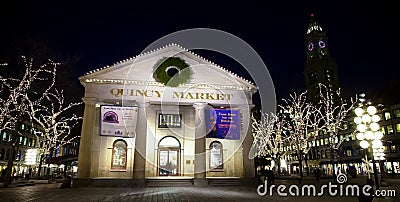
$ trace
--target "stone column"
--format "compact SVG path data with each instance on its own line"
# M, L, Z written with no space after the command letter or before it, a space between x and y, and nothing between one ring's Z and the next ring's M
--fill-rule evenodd
M74 186L86 186L89 182L91 166L92 143L94 135L97 135L95 128L96 128L95 124L96 122L95 117L96 119L96 108L97 98L83 98L83 102L85 103L84 115L83 119L81 135L80 142L78 159L78 163L77 180L74 179Z
M195 108L195 148L194 171L194 185L197 186L207 186L208 184L206 177L206 129L205 114L205 110L208 105L207 103L196 103L192 106Z
M146 152L147 130L147 119L146 110L148 106L149 108L149 103L141 103L139 104L138 113L138 117L136 129L135 149L134 154L133 179L138 180L139 185L144 185L145 176L146 160Z
M245 106L240 106L240 110L242 115L243 126L242 130L244 137L242 145L243 145L243 151L242 156L243 154L243 160L244 178L247 179L255 179L255 173L254 160L249 158L249 154L253 141L252 131L251 124L251 109L255 106L253 105L243 105Z

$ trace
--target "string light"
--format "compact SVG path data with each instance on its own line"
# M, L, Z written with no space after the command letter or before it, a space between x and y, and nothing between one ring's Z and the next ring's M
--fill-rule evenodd
M251 85L247 88L252 89L257 89L257 88L253 82L247 80L228 70L227 69L220 66L199 55L188 50L177 44L173 43L170 44L157 49L148 51L149 52L142 53L136 56L121 60L115 63L111 67L121 65L119 64L127 63L145 55L147 55L156 51L170 47L177 47L189 53L210 64L210 66L215 67L229 73L230 74L234 77L239 79L245 82L249 85ZM102 70L110 68L110 66L107 65L97 69L87 72L82 78L90 74L96 73ZM88 82L93 82L93 80L88 79L84 80ZM108 82L104 80L99 80L99 82L104 83Z

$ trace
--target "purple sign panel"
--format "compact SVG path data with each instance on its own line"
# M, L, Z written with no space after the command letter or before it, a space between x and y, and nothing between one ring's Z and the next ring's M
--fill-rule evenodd
M206 137L209 138L214 138L225 139L236 140L240 139L240 111L237 109L210 109L208 114L206 114L207 128L208 133Z

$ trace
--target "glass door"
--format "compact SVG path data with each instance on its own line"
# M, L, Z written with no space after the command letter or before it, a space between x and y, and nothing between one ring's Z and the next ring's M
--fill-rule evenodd
M179 174L179 167L180 163L179 158L179 149L175 149L163 148L159 150L159 176L178 176Z

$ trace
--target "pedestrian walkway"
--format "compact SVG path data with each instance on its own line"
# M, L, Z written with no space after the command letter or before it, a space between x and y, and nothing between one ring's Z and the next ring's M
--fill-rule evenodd
M257 201L297 201L329 201L352 202L357 201L357 197L336 196L310 197L299 196L297 197L281 197L276 194L272 196L260 196L257 194L256 187L237 186L211 187L146 187L142 188L110 187L92 187L70 188L60 189L60 183L53 184L38 184L31 186L8 188L0 188L0 202L17 201L72 201L76 202L83 201L205 201L209 202L214 201L227 201L231 202L238 201L244 201L248 202ZM399 196L391 198L376 198L373 202L388 201L399 201ZM290 184L290 181L276 180L276 185L283 184ZM398 191L400 183L394 182L390 188L396 186ZM325 184L329 180L320 180ZM297 181L293 180L292 184Z

